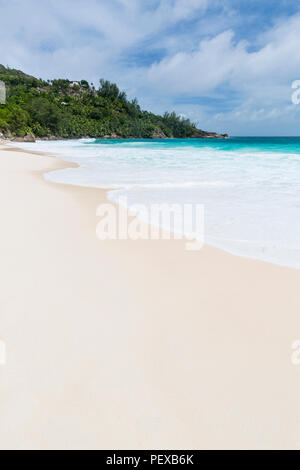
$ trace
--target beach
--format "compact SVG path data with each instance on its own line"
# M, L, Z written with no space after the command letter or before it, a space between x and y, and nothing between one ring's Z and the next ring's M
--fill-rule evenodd
M197 252L185 251L185 240L133 241L101 241L96 237L97 205L106 202L106 190L45 182L43 175L47 172L70 167L70 163L46 155L30 153L0 145L1 244L0 340L6 344L6 364L0 366L0 448L6 449L300 449L300 366L292 363L292 344L300 338L300 271L232 255L208 246Z

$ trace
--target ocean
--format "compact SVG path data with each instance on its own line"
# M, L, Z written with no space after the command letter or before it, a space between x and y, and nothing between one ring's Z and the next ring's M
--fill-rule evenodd
M39 141L34 144L17 144L24 148L37 150L58 154L65 159L79 164L79 168L74 168L56 171L46 174L45 178L50 181L96 187L117 188L109 193L109 199L116 201L122 196L126 196L129 205L137 203L148 205L160 203L175 204L203 204L205 220L205 243L234 254L300 269L300 137L233 137L229 139L213 140L174 139L160 140L103 140L85 139L69 141Z

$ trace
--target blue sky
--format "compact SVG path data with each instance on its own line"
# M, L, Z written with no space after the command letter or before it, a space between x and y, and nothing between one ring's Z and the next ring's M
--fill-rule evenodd
M64 77L76 80L84 78L96 84L101 77L114 81L132 97L137 97L143 108L161 113L174 110L189 117L203 129L227 132L233 135L300 135L300 106L291 102L292 82L300 78L300 4L294 0L91 0L0 0L0 63L21 69L36 76L45 78Z

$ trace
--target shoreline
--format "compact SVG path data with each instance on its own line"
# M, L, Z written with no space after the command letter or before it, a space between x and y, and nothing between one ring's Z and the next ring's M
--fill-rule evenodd
M93 137L85 136L81 137L63 138L39 138L34 137L34 140L25 140L22 138L17 137L15 138L0 138L0 145L4 145L7 143L15 144L13 143L24 143L47 142L58 142L79 140L83 139L104 140L138 140L149 141L158 140L162 141L167 140L227 140L232 137L228 135L218 135L216 136L194 137L186 137L182 138L178 137L155 137L151 138L133 137L117 137L113 136Z
M99 241L95 236L97 204L107 201L105 190L48 182L42 176L45 172L72 166L58 158L0 149L0 188L2 192L1 279L3 291L0 297L1 338L7 345L7 364L0 367L1 395L0 447L8 449L188 449L300 449L300 409L299 405L300 371L291 361L292 345L300 336L299 271L232 255L206 245L200 252L187 253L183 247L184 241Z
M289 264L285 261L271 260L261 254L265 252L264 248L259 256L259 254L252 254L248 253L242 249L232 246L233 247L224 246L225 239L220 241L216 240L207 241L204 236L204 244L213 248L229 254L233 256L237 256L241 258L267 263L278 267L282 267L299 271L300 267ZM122 186L107 188L105 185L101 186L94 186L81 184L53 181L46 178L46 171L44 179L51 182L68 186L78 186L96 189L102 189L106 191L107 195L107 202L119 207L118 203L109 197L108 194L112 192L124 189ZM67 160L64 155L58 155L57 152L53 153L41 151L36 151L37 154L50 155L70 164L70 168L79 168L80 164ZM11 147L22 151L36 153L31 150L27 150L23 147ZM182 234L182 238L187 243L191 242L186 235ZM240 240L235 240L231 245L237 244L241 242ZM171 234L171 239L174 234L171 230ZM151 222L145 224L151 226ZM15 142L11 142L12 146ZM254 242L248 242L254 244ZM76 143L77 139L74 140Z
M269 264L275 266L298 271L300 272L300 268L284 263L277 262L262 258L257 255L246 254L238 251L238 249L231 248L231 249L222 247L216 242L207 242L204 238L204 245L228 254L232 256L236 256L240 258L256 261ZM66 163L68 166L62 169L71 168L79 168L80 165L70 160L66 160L64 155L58 155L57 153L40 151L28 150L23 147L13 147L14 141L5 142L13 146L8 147L11 151L15 150L29 154L34 154L44 156L50 156ZM62 182L57 182L49 180L45 177L48 172L47 171L42 174L44 180L51 183L74 187L79 187L103 190L106 192L106 198L107 202L113 205L120 210L119 204L108 197L109 193L114 191L123 190L123 186L110 188L103 186L93 186L70 183ZM182 240L189 244L190 240L184 235L182 235ZM174 232L171 232L171 241L174 234ZM1 145L5 145L4 140ZM152 224L145 223L145 225L150 225ZM71 140L78 140L76 139L68 139ZM162 228L159 229L165 232ZM1 144L1 138L0 140L0 146Z

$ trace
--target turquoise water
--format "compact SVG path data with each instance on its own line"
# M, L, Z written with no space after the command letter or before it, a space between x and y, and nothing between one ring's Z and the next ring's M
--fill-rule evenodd
M79 164L81 168L64 170L49 174L46 178L53 181L100 187L123 188L110 193L109 197L115 201L120 195L128 197L128 204L141 203L148 205L154 203L178 203L203 204L205 208L205 238L207 243L239 255L259 259L300 269L300 138L295 137L271 138L240 137L221 140L187 140L183 139L157 140L85 140L58 142L41 142L25 145L33 149L59 153L66 158Z

